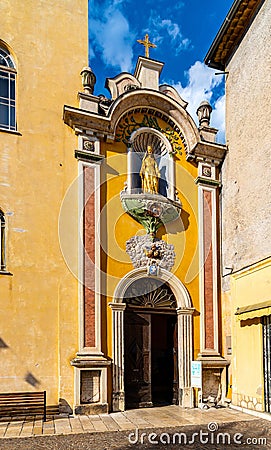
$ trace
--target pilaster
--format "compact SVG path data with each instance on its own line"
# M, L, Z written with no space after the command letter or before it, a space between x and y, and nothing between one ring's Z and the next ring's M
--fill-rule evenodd
M178 353L179 387L179 404L183 407L189 408L193 407L193 389L191 386L191 364L193 352L192 333L192 316L194 312L194 308L177 308L178 332Z
M112 329L114 330L113 335L113 353L112 357L113 361L113 406L112 404L113 411L124 411L125 409L124 377L124 312L126 307L126 303L109 303L110 308L111 307L113 315Z
M219 356L218 323L218 245L217 241L218 233L217 227L218 219L218 201L217 190L219 183L216 177L216 164L206 159L198 160L198 177L196 181L198 186L199 221L199 240L200 274L200 311L201 315L200 346L200 356Z
M79 227L79 252L78 256L79 264L79 349L75 357L70 364L75 367L75 414L94 414L108 412L107 383L107 371L111 361L107 360L102 352L101 307L101 283L100 250L100 171L103 158L100 154L100 142L97 137L89 135L82 130L77 129L79 149L74 152L78 161L79 177L79 215L78 219Z

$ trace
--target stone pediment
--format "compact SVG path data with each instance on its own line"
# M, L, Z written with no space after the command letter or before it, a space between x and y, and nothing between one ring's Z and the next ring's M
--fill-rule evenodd
M131 90L135 89L139 89L141 86L140 82L131 74L127 73L122 73L113 78L108 78L107 77L105 86L109 91L113 100L114 100L122 94Z
M178 102L185 110L189 103L184 100L182 98L179 94L176 89L169 85L164 84L159 86L159 91L172 98Z

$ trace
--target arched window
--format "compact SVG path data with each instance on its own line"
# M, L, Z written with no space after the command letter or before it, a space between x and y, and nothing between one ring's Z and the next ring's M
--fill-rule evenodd
M16 131L16 70L15 64L8 50L1 45L0 46L0 129L11 131Z
M0 216L1 230L0 249L1 261L1 265L0 270L4 270L6 269L5 252L5 217L4 213L0 210Z

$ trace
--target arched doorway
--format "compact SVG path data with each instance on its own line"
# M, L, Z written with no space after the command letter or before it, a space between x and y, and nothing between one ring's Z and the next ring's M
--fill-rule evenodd
M159 279L145 277L132 283L125 292L124 300L127 305L124 314L124 381L126 409L131 408L154 406L178 403L178 395L177 320L177 304L174 294L168 285Z
M172 292L175 298L177 306L176 313L177 311L177 350L178 384L177 403L183 407L193 407L193 401L191 383L192 338L192 317L194 310L188 293L186 289L179 279L173 274L164 269L159 268L159 277L148 276L148 280L155 279L168 286ZM125 402L125 385L124 380L125 376L124 355L125 346L124 337L124 333L125 311L127 307L126 303L128 288L136 281L146 278L146 268L139 268L131 271L119 282L115 291L113 302L108 304L112 310L112 356L113 380L112 407L113 411L124 411L126 407Z

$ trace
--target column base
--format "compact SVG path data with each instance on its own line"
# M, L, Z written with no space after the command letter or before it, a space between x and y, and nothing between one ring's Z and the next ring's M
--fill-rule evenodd
M77 415L90 415L103 414L107 414L109 410L108 403L95 403L93 404L86 404L76 405L74 409L74 413Z
M211 404L224 403L226 385L223 383L222 376L223 370L229 366L230 362L221 356L219 355L210 355L199 354L197 360L202 361L202 397L203 401Z
M202 362L202 367L205 368L222 368L227 366L231 363L229 362L231 361L227 360L218 353L202 353L198 354L197 360Z
M193 392L193 388L191 387L187 387L185 388L181 388L180 391L180 406L184 408L193 408L194 406Z
M113 392L112 406L113 412L124 411L125 409L125 393L123 392Z
M111 364L111 361L101 356L88 356L86 355L82 356L78 354L71 362L71 365L75 367L75 389L74 414L95 414L108 413L109 407L107 389L108 368Z

